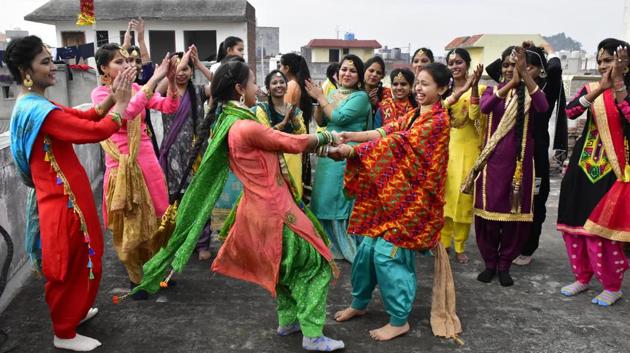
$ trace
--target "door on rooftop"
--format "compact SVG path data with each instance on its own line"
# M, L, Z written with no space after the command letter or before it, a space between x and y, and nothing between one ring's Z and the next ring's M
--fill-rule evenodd
M154 62L160 62L167 52L174 53L175 51L175 31L162 31L150 30L149 33L149 37L150 53L151 57Z
M86 43L85 34L83 31L62 31L61 33L62 39L62 43L64 47L81 45Z
M185 48L187 49L190 45L195 44L198 50L199 58L202 61L210 61L215 60L217 51L216 36L216 31L206 31L201 30L197 31L184 31L184 36Z
M339 62L340 58L340 56L339 49L329 49L329 62Z

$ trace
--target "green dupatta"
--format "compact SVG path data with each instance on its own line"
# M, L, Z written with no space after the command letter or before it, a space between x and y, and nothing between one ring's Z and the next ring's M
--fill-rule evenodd
M132 294L140 290L144 290L152 294L159 290L165 275L170 267L177 272L182 272L194 250L198 240L211 214L214 207L222 192L228 176L229 167L227 138L230 129L236 121L245 119L256 120L255 116L248 110L237 106L233 103L227 103L224 108L213 130L211 140L197 172L194 176L182 199L178 209L175 228L167 244L143 266L143 278L140 284L133 289Z
M246 109L238 107L233 103L228 103L223 110L212 133L212 137L199 168L186 191L178 208L175 228L167 244L143 266L143 280L128 295L133 294L140 290L144 290L150 293L156 293L163 285L165 276L170 267L172 268L166 280L167 283L173 272L182 272L196 246L198 240L222 192L228 177L229 166L227 136L232 126L236 121L246 119L257 121L255 115ZM328 246L329 241L323 228L316 217L304 203L296 191L295 183L288 172L281 153L280 162L283 174L287 180L296 203L305 213L312 222L317 232ZM243 194L241 194L225 222L220 233L220 239L225 239L234 222L237 208ZM333 273L339 273L333 263ZM119 301L115 296L114 301Z

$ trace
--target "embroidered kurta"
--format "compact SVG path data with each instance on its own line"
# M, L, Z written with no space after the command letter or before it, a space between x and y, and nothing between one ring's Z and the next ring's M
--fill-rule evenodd
M145 108L157 110L163 113L175 113L179 104L179 97L162 97L157 91L149 100L139 86L135 82L132 86L133 91L137 93L132 97L123 117L124 120L133 119L139 116L142 120L141 125L141 138L137 161L143 175L152 200L156 215L160 218L168 206L168 194L165 176L159 164L150 139L146 132L145 115ZM110 138L118 147L122 153L128 153L128 147L126 121L122 128ZM92 92L92 104L102 103L109 96L110 88L101 85ZM118 166L118 162L106 154L106 168L104 180L108 180L110 170ZM107 223L106 207L103 207L103 218ZM107 195L107 181L104 186L104 195ZM105 206L105 196L102 204Z
M531 97L530 112L526 114L523 130L523 138L517 142L516 128L512 128L498 143L494 151L489 157L487 163L477 179L475 185L474 214L490 221L512 221L531 222L533 218L532 208L534 175L533 159L534 145L533 135L532 112L540 112L547 111L548 106L543 90L537 90ZM481 112L489 115L486 131L486 142L495 132L505 112L507 99L498 98L494 93L494 89L499 89L506 84L502 83L497 88L489 87L484 91L480 101ZM520 144L524 150L522 161L521 199L519 209L516 213L512 213L511 198L513 177L516 169L517 155L517 149Z
M453 222L471 224L473 219L473 195L461 193L461 186L479 155L482 137L482 116L478 104L471 103L471 89L461 96L457 102L448 108L451 124L449 146L449 156L446 189L446 202L444 212L445 217L451 218ZM480 84L478 92L484 92L486 87Z
M438 103L429 111L417 117L415 109L399 120L379 129L384 137L364 143L354 147L356 156L348 160L348 167L345 177L347 194L356 197L355 207L350 221L349 232L370 237L381 237L398 247L416 250L433 248L439 240L439 235L444 223L443 210L448 156L449 118L442 105Z
M378 128L388 124L396 120L405 115L410 111L414 109L410 99L406 98L401 100L397 100L392 97L391 97L381 100L374 121L375 121L374 128Z
M308 148L309 135L295 135L279 132L252 120L237 120L230 129L228 139L230 168L244 185L244 193L237 210L234 223L212 266L213 271L235 278L258 284L275 295L280 273L280 265L283 247L282 240L284 225L307 241L328 261L333 260L329 249L317 233L312 222L296 204L280 169L278 153L302 153Z
M343 181L346 161L335 161L326 157L319 157L313 187L312 201L311 205L313 213L320 219L329 220L345 220L349 218L352 210L352 201L346 198L343 192ZM331 118L327 118L327 130L339 132L346 131L365 131L370 115L370 104L367 94L363 91L355 91L347 95L341 94L339 90L335 90L328 99L335 107Z
M567 118L575 119L587 111L587 120L581 136L577 141L561 186L558 214L558 231L569 234L590 236L594 233L584 229L584 225L593 214L601 200L605 198L619 178L617 174L624 175L628 156L628 142L630 138L630 97L620 103L616 104L611 90L604 92L588 110L580 104L579 98L590 92L590 87L586 84L566 106ZM628 239L629 231L627 217L612 213L617 208L612 198L604 208L604 218L600 218L601 212L595 215L600 222L598 232L600 236L604 236L613 240L621 240ZM617 162L611 162L607 149L615 150ZM601 107L605 110L596 112L600 98L604 100ZM603 223L610 223L608 227L616 229L602 229ZM597 124L606 120L605 129ZM615 164L619 165L619 171L614 171ZM601 114L599 121L596 117L597 113ZM621 200L627 201L624 194ZM605 145L611 142L617 145ZM604 133L610 136L605 139Z

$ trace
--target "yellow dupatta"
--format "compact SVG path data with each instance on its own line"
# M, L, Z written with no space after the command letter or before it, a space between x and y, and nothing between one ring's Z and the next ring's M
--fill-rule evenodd
M107 213L108 228L114 235L114 241L120 241L121 249L126 252L134 249L145 242L151 240L157 229L157 216L141 170L137 162L141 133L141 117L140 116L127 121L128 154L121 153L117 145L110 138L100 143L104 150L111 158L118 162L118 166L110 170L109 176L106 181L108 188L105 197L105 202Z

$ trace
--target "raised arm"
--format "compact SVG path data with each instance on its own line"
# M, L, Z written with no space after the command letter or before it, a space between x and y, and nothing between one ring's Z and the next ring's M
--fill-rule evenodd
M140 52L142 64L150 63L151 59L150 54L146 45L145 36L145 32L144 21L141 17L135 20L134 27L135 30L139 48L140 48Z

